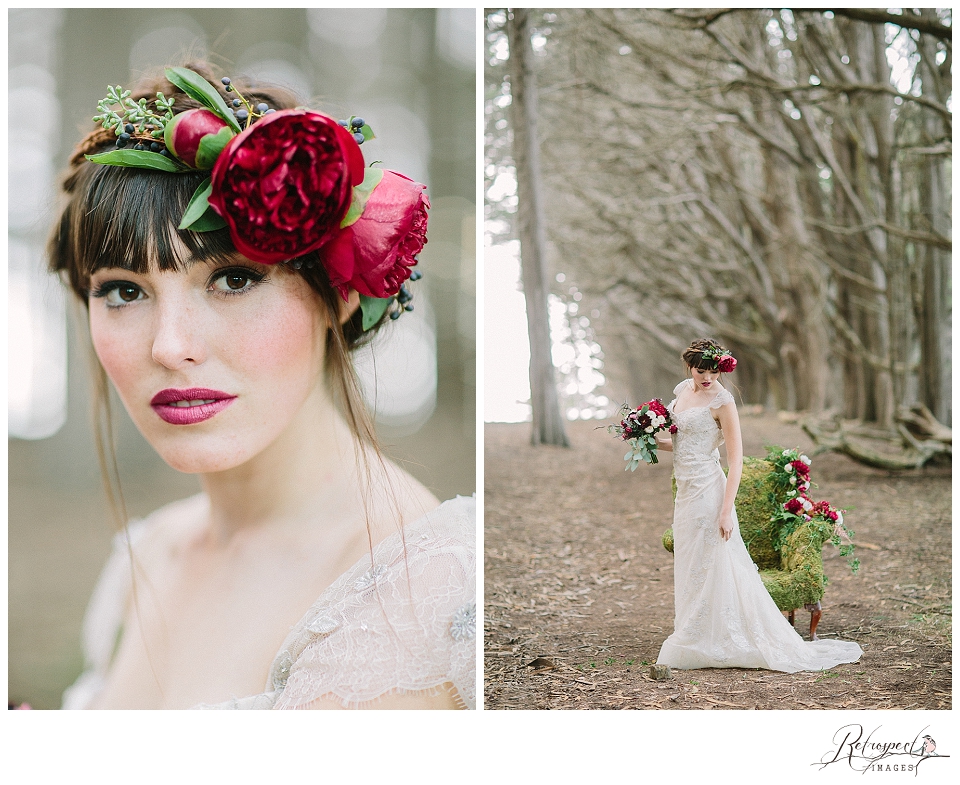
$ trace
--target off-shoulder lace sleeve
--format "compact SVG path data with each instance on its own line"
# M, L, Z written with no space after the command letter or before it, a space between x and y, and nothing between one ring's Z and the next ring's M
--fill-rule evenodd
M320 700L332 700L345 707L373 706L378 698L394 694L436 692L452 687L458 701L466 708L475 708L476 595L475 578L475 499L457 497L405 529L402 535L389 538L374 549L372 564L367 560L343 576L320 597L286 640L271 669L271 688L277 691L275 709L303 709Z
M674 396L678 396L682 390L684 390L688 385L689 380L684 378L680 383L676 385L673 391Z
M735 400L732 394L726 389L722 389L709 404L709 408L714 409L719 408L724 405L730 403L735 403Z
M87 607L82 628L82 646L84 657L84 670L75 683L64 692L62 709L84 709L102 689L122 625L131 587L130 548L142 538L147 521L139 520L130 523L127 528L130 540L128 545L127 534L122 532L114 536L111 553L99 578Z

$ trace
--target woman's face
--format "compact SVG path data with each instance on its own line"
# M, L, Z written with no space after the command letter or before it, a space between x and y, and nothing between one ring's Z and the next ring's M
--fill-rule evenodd
M695 388L709 390L713 385L720 373L715 370L702 370L695 368L691 368L692 377L695 384Z
M89 312L92 339L98 357L138 429L171 467L189 473L221 471L239 466L266 448L289 426L310 396L321 387L326 324L321 300L302 277L283 268L260 265L238 256L235 263L188 262L185 271L134 273L118 268L99 269L91 278Z

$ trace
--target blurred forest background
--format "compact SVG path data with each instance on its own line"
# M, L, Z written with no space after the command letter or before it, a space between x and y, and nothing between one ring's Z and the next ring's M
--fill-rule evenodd
M471 9L330 10L326 9L44 9L9 11L9 101L20 108L9 116L10 379L9 384L9 699L39 708L58 708L62 691L81 672L80 628L83 611L109 549L113 529L101 482L91 428L88 342L81 313L74 319L57 282L44 273L43 247L55 208L57 175L77 141L92 127L91 118L108 85L129 85L145 71L193 57L208 57L228 74L245 74L292 86L310 106L335 116L355 114L366 118L379 137L363 147L365 155L427 184L431 202L429 242L420 259L425 278L414 287L416 310L396 323L398 341L375 357L380 378L378 423L389 453L442 498L475 491L476 13ZM200 489L195 478L172 471L143 440L115 400L118 457L124 495L131 514L137 517ZM370 385L373 362L367 356L360 371Z
M517 112L512 89L519 77L511 35L528 45L535 85L526 87L525 112L535 112L546 249L541 274L566 312L570 362L557 364L562 408L569 418L609 418L617 403L666 396L683 371L678 355L694 337L716 337L741 362L731 380L741 401L782 411L824 414L890 435L914 459L924 448L902 435L904 419L922 418L932 430L951 424L951 13L949 9L808 11L800 9L601 9L521 10L489 9L485 29L485 227L488 245L516 243L526 195L517 192ZM599 371L606 383L585 395L577 380Z

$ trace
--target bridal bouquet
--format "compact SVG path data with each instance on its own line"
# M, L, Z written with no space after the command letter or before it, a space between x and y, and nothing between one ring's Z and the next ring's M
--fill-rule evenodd
M665 431L676 433L677 428L672 422L669 412L660 399L654 399L643 404L636 409L632 409L625 403L618 412L621 419L620 425L611 425L607 427L608 432L617 434L619 438L630 443L632 449L623 457L628 464L625 470L635 471L641 460L649 464L658 464L656 434Z

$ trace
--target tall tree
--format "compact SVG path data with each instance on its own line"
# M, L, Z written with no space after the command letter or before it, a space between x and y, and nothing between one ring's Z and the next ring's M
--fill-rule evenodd
M950 69L949 10L880 15L759 9L657 11L652 9L558 10L541 57L541 130L549 237L566 274L582 290L584 307L601 313L592 323L607 358L604 373L636 398L676 373L676 354L690 338L706 334L721 338L743 359L735 380L746 400L790 410L824 411L891 428L903 408L923 403L949 423L950 329Z
M559 403L551 342L548 307L549 288L544 219L543 190L540 168L538 129L538 97L527 9L513 9L508 13L506 25L509 44L509 71L511 95L510 114L517 185L517 223L521 252L521 275L525 299L530 352L529 372L532 414L531 443L569 446Z

